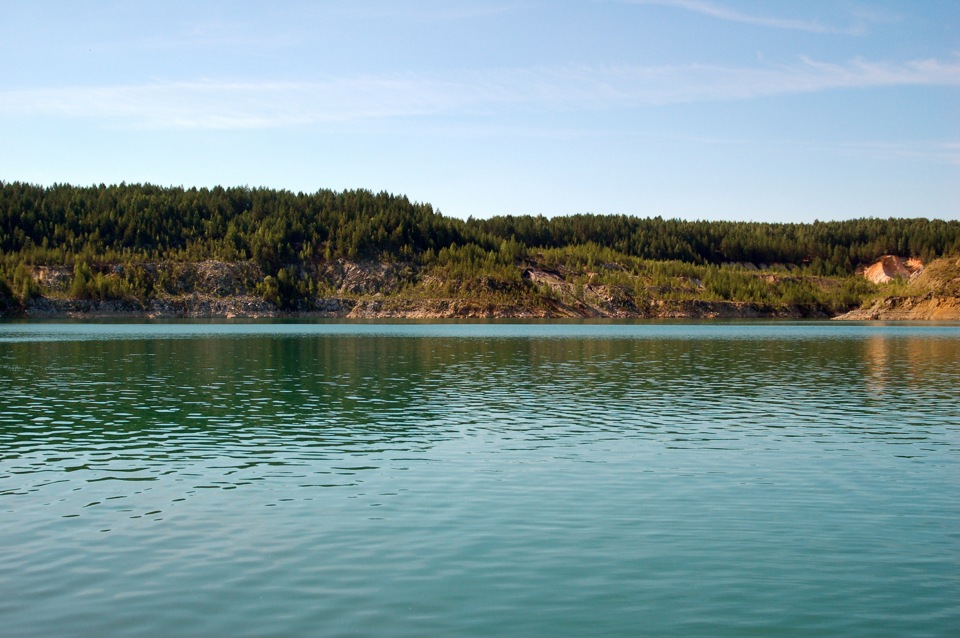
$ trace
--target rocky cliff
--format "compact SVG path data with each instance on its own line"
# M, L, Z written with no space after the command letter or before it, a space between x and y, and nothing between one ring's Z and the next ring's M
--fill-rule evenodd
M466 279L409 263L359 262L337 260L311 265L290 275L301 283L308 282L311 293L286 304L272 295L266 284L272 280L253 262L226 263L217 261L144 263L132 265L98 264L90 275L94 284L77 293L76 275L71 267L37 267L32 273L36 290L10 313L28 317L252 317L300 316L358 318L398 317L415 318L491 317L496 318L690 318L827 317L829 310L817 301L792 302L771 294L783 286L830 287L832 282L798 275L786 268L764 271L732 265L702 271L728 285L733 281L770 292L762 302L718 298L717 287L696 274L647 274L610 263L588 268L527 263L499 279L487 275ZM109 287L112 281L139 288Z
M921 261L915 258L904 259L894 255L884 255L879 260L862 270L861 274L870 281L877 284L887 283L897 279L910 280L915 278L923 272L924 267Z
M859 308L835 318L843 320L931 320L954 321L960 320L960 258L940 258L921 268L905 269L906 273L886 280L887 288L882 289L881 295L867 301ZM883 263L886 257L866 270L864 276L872 270L873 274L896 272L899 265L907 266L905 261Z

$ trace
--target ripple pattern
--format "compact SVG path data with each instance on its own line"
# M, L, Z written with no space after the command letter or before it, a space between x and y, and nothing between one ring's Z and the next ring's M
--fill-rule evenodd
M318 329L289 324L151 326L0 324L0 616L10 635L679 635L949 635L960 623L960 390L960 326L901 332L884 327L803 324L793 329L715 325L568 326L492 324L325 324Z

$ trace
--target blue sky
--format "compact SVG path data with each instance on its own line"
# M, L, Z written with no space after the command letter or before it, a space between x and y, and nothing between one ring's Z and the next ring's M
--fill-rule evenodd
M44 184L142 182L183 186L242 185L301 190L360 188L404 194L454 216L597 213L695 219L794 221L901 216L960 219L960 3L955 0L866 1L698 0L386 0L239 2L34 1L0 0L0 179Z

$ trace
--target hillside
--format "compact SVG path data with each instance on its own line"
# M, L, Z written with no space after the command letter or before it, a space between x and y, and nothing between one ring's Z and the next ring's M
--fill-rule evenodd
M574 255L555 252L498 271L499 275L466 275L450 268L395 262L353 262L339 259L296 271L293 277L308 281L313 293L286 307L277 296L276 282L251 261L225 263L217 261L144 263L134 266L104 263L87 273L84 266L35 267L26 273L21 285L29 290L15 311L29 317L58 316L243 317L306 315L333 317L613 317L625 318L714 317L825 317L852 306L871 285L864 281L791 274L784 266L762 272L751 265L698 266L674 262L656 262L631 259L594 265L578 262ZM131 280L150 292L141 296L125 285Z
M861 307L835 318L846 320L932 320L955 321L960 320L960 259L953 257L938 259L925 266L919 274L879 287L878 295L866 299Z
M387 193L322 190L309 194L246 187L202 189L144 185L42 186L0 182L0 313L31 316L139 314L149 316L266 316L308 314L327 316L425 316L662 317L833 316L880 294L880 287L855 274L884 255L905 255L926 262L946 254L960 253L960 222L918 219L873 219L795 224L689 221L587 214L566 217L512 216L464 220L443 215L428 205Z

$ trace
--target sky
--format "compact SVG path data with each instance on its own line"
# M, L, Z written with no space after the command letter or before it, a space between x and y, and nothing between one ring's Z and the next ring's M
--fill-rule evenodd
M0 0L0 180L42 184L151 183L166 186L251 186L306 192L360 188L402 194L451 216L614 214L687 219L804 222L869 217L920 217L960 220L960 0L466 0L166 1Z

